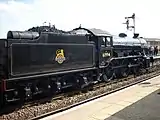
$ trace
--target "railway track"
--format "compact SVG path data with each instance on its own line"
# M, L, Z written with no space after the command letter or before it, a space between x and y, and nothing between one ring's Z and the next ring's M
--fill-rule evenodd
M47 99L40 100L34 101L34 105L33 103L28 103L28 104L21 107L21 109L13 111L13 112L0 116L0 120L20 120L18 119L25 120L31 120L40 119L63 111L74 107L85 103L104 96L106 95L117 91L128 87L139 83L143 81L147 80L154 77L158 75L160 75L160 65L156 65L158 66L154 66L149 70L147 74L142 74L138 76L133 76L133 75L126 78L118 79L116 79L108 83L104 83L97 85L96 85L91 89L86 92L82 92L78 91L74 92L70 92L64 95L65 94L61 94L55 98L49 100Z

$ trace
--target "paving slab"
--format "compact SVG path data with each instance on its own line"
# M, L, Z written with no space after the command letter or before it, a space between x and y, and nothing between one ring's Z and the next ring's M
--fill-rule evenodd
M118 112L103 120L160 120L160 103L159 105L160 101L160 89L156 91L145 97L141 100L133 104Z

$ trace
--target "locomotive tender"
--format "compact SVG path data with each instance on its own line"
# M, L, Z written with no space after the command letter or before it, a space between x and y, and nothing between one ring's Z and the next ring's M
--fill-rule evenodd
M146 41L142 38L138 38L135 34L134 38L130 38L123 34L119 34L119 36L111 36L108 32L98 29L88 29L79 27L69 32L59 31L61 32L50 31L41 32L31 29L23 32L17 31L9 31L7 35L7 39L0 39L0 105L9 102L22 100L28 100L41 93L46 94L55 94L61 92L61 91L71 87L78 89L82 89L91 85L101 82L108 82L112 79L116 77L125 77L132 73L135 74L142 69L147 69L150 65L150 59L147 55L148 47Z

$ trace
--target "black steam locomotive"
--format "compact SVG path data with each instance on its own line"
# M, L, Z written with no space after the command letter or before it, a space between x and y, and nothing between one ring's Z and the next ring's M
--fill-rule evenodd
M82 89L94 84L101 82L108 82L116 77L125 77L131 74L135 74L140 72L140 70L148 68L150 65L150 57L147 56L148 52L148 49L146 41L136 35L132 38L127 37L126 34L121 33L119 36L114 36L105 31L98 29L88 29L80 27L68 32L56 29L51 27L44 26L42 27L32 28L26 31L21 32L19 31L9 31L7 35L7 39L1 39L0 42L0 102L1 104L9 102L22 100L27 100L31 99L35 96L41 94L55 94L60 92L68 88Z

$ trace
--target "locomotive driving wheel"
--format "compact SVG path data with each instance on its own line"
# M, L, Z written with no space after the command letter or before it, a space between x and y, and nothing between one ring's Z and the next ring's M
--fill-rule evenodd
M146 73L147 71L144 65L142 59L139 63L140 69L140 74Z
M121 77L127 77L129 75L130 69L128 67L129 62L128 59L124 59L123 61L122 59L122 66L125 66L120 69L120 73Z
M141 74L143 70L143 66L142 59L137 59L135 63L133 63L138 65L139 66L135 66L133 69L133 74L136 75L140 75Z
M138 67L134 67L133 70L133 74L135 75L139 75L140 70L139 65Z
M112 67L114 66L110 63L109 64L107 67L107 69L106 67L104 72L107 77L107 81L108 81L112 80L115 76L115 71Z

